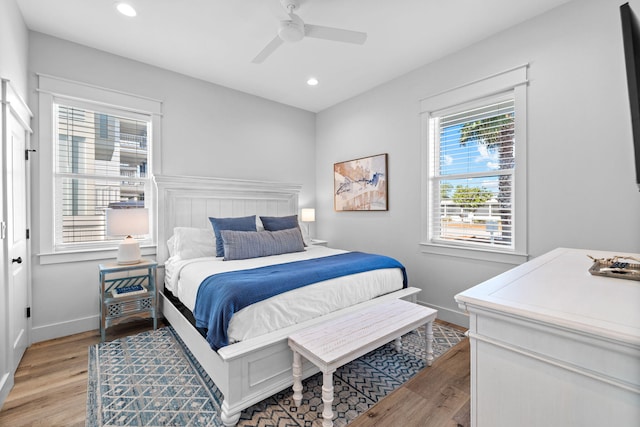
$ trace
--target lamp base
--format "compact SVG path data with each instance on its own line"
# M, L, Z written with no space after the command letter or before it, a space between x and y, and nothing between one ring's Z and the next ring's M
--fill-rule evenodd
M125 265L136 264L141 262L141 254L139 244L135 239L128 235L119 245L118 249L117 258L117 264L121 265Z

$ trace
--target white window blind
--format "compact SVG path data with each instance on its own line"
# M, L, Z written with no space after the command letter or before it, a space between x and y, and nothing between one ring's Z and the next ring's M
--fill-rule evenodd
M103 242L112 239L105 234L105 208L143 208L150 186L150 175L149 171L151 118L144 115L105 107L90 108L62 99L54 103L55 147L54 166L55 244L58 249Z
M472 105L433 113L429 117L429 225L429 238L431 242L452 245L461 245L485 248L514 248L514 176L516 164L515 147L515 118L514 95L510 92Z

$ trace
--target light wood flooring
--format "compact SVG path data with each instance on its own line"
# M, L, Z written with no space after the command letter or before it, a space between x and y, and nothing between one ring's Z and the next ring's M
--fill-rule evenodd
M425 368L401 387L394 391L352 422L348 427L393 427L397 426L408 427L470 427L470 347L468 337L437 359L430 368Z
M88 357L88 346L100 342L100 333L96 330L38 343L28 348L16 372L14 386L0 411L0 426L20 427L24 426L71 427L85 425ZM393 426L414 427L469 426L469 349L468 338L436 360L431 368L425 369L399 389L395 391L348 426L352 427ZM109 340L151 329L151 321L128 323L107 329Z

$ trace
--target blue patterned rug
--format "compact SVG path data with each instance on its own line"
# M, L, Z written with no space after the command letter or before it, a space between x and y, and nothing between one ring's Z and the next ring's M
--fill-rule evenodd
M186 348L170 326L111 341L89 347L89 374L86 427L123 426L223 426L218 413L223 397L215 385ZM393 344L388 344L338 369L334 375L334 426L339 427L347 424L425 367L422 357L424 350L424 330L417 330L402 337L402 349L399 353ZM321 373L304 380L303 400L299 409L294 404L290 388L274 395L243 411L238 426L285 426L310 427L322 420ZM434 323L434 357L438 357L464 338L463 332Z

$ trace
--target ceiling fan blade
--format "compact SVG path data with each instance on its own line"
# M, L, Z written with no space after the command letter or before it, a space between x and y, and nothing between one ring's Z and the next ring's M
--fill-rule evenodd
M315 25L305 24L305 36L309 37L356 44L364 44L367 38L367 34L366 33L347 30L336 28Z
M277 35L251 62L257 64L261 63L270 55L282 44L283 44L283 40Z

